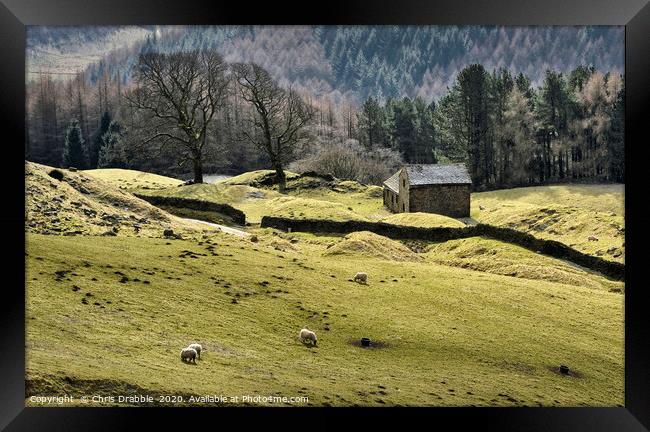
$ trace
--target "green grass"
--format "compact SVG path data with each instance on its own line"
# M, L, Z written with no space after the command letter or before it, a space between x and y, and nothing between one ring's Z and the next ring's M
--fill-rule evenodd
M472 217L481 222L501 226L505 226L526 232L540 238L556 240L566 244L580 251L614 261L623 262L625 257L624 198L624 185L567 185L520 188L472 194L471 211ZM590 241L588 237L595 237L598 241Z
M430 263L384 260L363 255L328 256L322 241L306 242L312 235L274 235L268 229L257 244L218 233L188 241L124 237L103 238L27 235L27 381L31 392L53 394L69 391L113 391L135 387L154 394L306 395L314 405L411 405L546 406L615 405L623 403L623 296L606 290L499 275ZM208 348L198 367L181 363L177 353L192 340ZM318 348L306 348L297 339L298 330L305 324L319 334ZM349 343L364 336L386 343L386 348L365 350ZM582 377L563 377L550 370L562 362L572 366ZM359 270L370 274L367 287L348 281ZM278 250L272 243L282 241L295 249ZM602 280L599 276L584 274L585 279ZM129 277L123 284L118 271ZM57 279L57 271L70 271Z

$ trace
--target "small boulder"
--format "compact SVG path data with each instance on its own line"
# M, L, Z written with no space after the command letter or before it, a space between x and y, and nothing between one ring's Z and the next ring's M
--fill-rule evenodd
M51 177L55 179L60 181L63 180L64 176L63 172L57 169L53 169L47 174Z

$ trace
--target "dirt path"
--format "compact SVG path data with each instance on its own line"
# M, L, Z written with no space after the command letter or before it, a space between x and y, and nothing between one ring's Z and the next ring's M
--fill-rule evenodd
M195 219L185 218L181 218L185 220L211 226L225 233L237 236L243 238L249 237L251 235L244 231L223 225L213 223Z

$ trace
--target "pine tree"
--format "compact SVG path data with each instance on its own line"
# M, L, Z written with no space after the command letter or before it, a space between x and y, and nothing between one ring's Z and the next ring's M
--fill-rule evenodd
M366 146L367 149L372 149L373 146L381 142L383 137L384 117L382 109L376 99L369 97L364 103L361 108L361 112L357 114L359 129L359 141Z
M111 167L116 168L125 167L126 163L124 153L121 144L123 133L121 125L117 121L112 121L108 127L106 132L100 137L100 142L98 158L98 168L104 168Z
M619 182L624 182L625 172L624 135L625 116L624 115L624 91L621 87L611 108L611 125L607 136L609 167L609 179Z
M477 186L488 186L491 182L494 167L493 152L493 144L488 138L488 106L487 83L487 73L481 64L473 64L465 68L459 73L457 80L459 91L460 113L462 117L460 123L467 141L468 163L473 182Z
M63 163L64 167L73 167L83 169L87 167L87 156L84 150L84 142L79 123L76 119L72 119L66 131L63 153Z
M539 169L538 176L541 182L547 181L556 175L555 170L558 169L557 177L564 177L566 170L566 157L561 156L566 152L559 148L554 148L554 142L561 142L562 136L566 134L569 121L569 96L566 81L562 73L548 70L540 94L538 106L538 118L540 126L537 132L537 138L539 146L539 159L537 165ZM556 157L560 159L557 165L553 162Z
M104 134L108 131L112 121L111 114L107 111L105 111L102 116L100 121L100 125L98 129L95 134L95 136L89 149L89 164L91 169L98 167L98 160L101 149L103 142L102 138Z

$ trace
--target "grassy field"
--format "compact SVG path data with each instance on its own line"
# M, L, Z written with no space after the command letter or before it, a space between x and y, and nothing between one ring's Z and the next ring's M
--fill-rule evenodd
M399 242L364 231L345 236L279 232L272 229L248 228L258 239L257 243L182 221L119 190L119 179L100 180L87 173L65 173L66 181L52 180L45 166L28 165L27 217L40 223L28 224L26 260L27 395L85 394L218 395L308 396L310 405L545 406L612 406L624 404L624 285L570 264L489 239L473 238L440 243ZM368 198L350 211L346 202L315 199L333 194L342 200L368 197L372 190L351 184L320 190L303 189L282 197L274 190L222 183L172 188L178 192L230 199L255 208L254 201L268 206L290 212L342 212L341 217L372 217L376 203ZM82 232L70 236L44 229L58 216L44 210L45 201L34 193L53 189L71 222L79 223ZM101 237L103 218L85 214L96 206L118 216L116 236ZM179 350L195 340L207 349L196 366L180 362ZM318 332L318 347L306 347L298 339L298 332L304 325ZM137 218L145 211L154 211L147 231L134 232L130 216ZM368 285L351 282L358 270L369 274ZM558 364L568 364L575 374L566 377L557 373ZM162 238L162 229L173 228L183 239ZM358 347L360 337L369 337L378 344L371 348ZM76 207L77 193L87 201ZM421 215L415 217L408 223L423 223Z
M120 237L106 238L27 235L27 378L32 394L91 391L97 393L137 388L152 394L305 395L313 405L409 405L546 406L615 405L623 403L623 295L606 290L506 276L428 263L386 260L360 254L341 256L314 253L319 244L291 243L297 250L278 250L266 236L257 244L215 233L202 240L173 240ZM198 366L185 365L178 358L178 350L193 340L208 348ZM305 324L319 334L318 348L306 348L297 339L298 330ZM364 336L385 344L384 348L364 349L350 344ZM572 366L580 377L564 377L551 370L562 362ZM360 269L370 274L368 286L348 281ZM597 286L602 277L583 274Z

